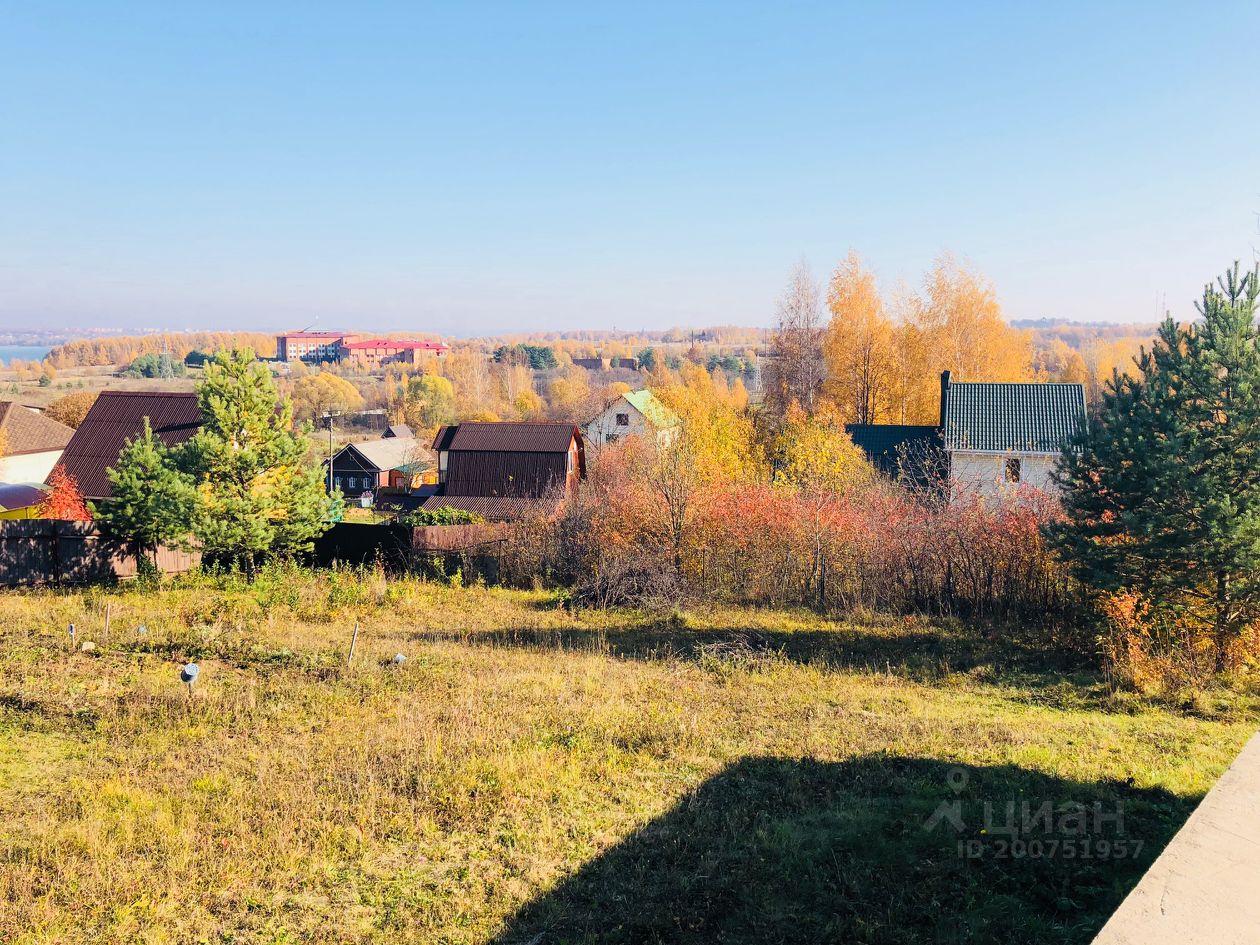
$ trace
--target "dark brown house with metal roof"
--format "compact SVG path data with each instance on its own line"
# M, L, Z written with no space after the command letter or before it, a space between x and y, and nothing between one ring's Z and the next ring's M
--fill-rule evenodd
M432 446L438 457L438 492L424 501L423 509L454 508L473 512L491 520L507 520L536 512L572 493L586 474L584 444L579 426L563 422L468 422L440 428Z
M200 428L202 420L196 393L187 392L103 391L90 409L63 452L60 464L75 478L85 498L98 501L109 498L113 492L105 470L116 465L119 454L128 440L142 435L145 417L149 419L155 437L168 446L175 446L191 438Z

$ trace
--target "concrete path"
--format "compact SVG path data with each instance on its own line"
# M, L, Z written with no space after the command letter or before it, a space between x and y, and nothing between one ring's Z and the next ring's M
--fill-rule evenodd
M1254 736L1093 941L1097 945L1260 945L1260 734Z

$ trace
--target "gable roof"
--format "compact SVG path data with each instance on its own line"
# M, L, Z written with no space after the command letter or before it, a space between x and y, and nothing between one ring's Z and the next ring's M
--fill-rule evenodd
M466 421L454 426L440 428L433 443L434 450L523 452L534 453L566 453L575 437L581 438L580 429L575 424L564 422L478 422Z
M202 420L195 392L103 391L90 409L66 447L60 462L66 472L75 478L84 497L90 499L107 499L113 492L105 470L116 464L120 452L128 440L141 435L145 416L149 418L155 437L168 446L178 445L192 437L200 427Z
M667 407L649 390L645 388L640 390L626 393L621 396L644 416L653 426L663 429L678 425L679 419L677 415Z
M400 423L389 425L382 434L383 438L399 437L400 438L411 438L414 434L408 425Z
M381 471L399 469L407 466L417 445L417 440L409 437L391 437L348 444L342 451L353 450L365 459L372 466Z
M425 499L418 507L428 510L444 508L458 509L476 514L489 521L507 521L524 518L549 511L549 503L540 498L501 496L461 496L435 495Z
M15 402L4 401L0 403L0 434L4 440L4 455L13 455L46 452L64 449L74 435L74 429Z
M945 446L949 450L1036 452L1057 453L1086 423L1084 388L1081 384L947 382L943 391L942 423Z

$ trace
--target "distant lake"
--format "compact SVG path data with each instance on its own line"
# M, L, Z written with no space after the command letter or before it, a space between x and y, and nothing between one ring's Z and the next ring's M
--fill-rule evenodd
M8 365L14 358L29 361L41 361L52 349L47 346L0 346L0 365Z

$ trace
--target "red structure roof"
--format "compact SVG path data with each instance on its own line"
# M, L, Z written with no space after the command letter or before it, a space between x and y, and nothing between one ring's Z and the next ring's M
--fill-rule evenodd
M344 343L343 347L349 350L363 349L384 348L399 350L427 350L440 351L449 350L449 346L439 342L390 339L371 339Z
M113 491L105 471L117 463L119 454L129 439L142 435L145 417L149 418L155 437L168 446L178 445L192 437L201 426L202 420L195 392L110 391L102 391L62 453L61 464L76 480L84 498L98 500L110 497Z

